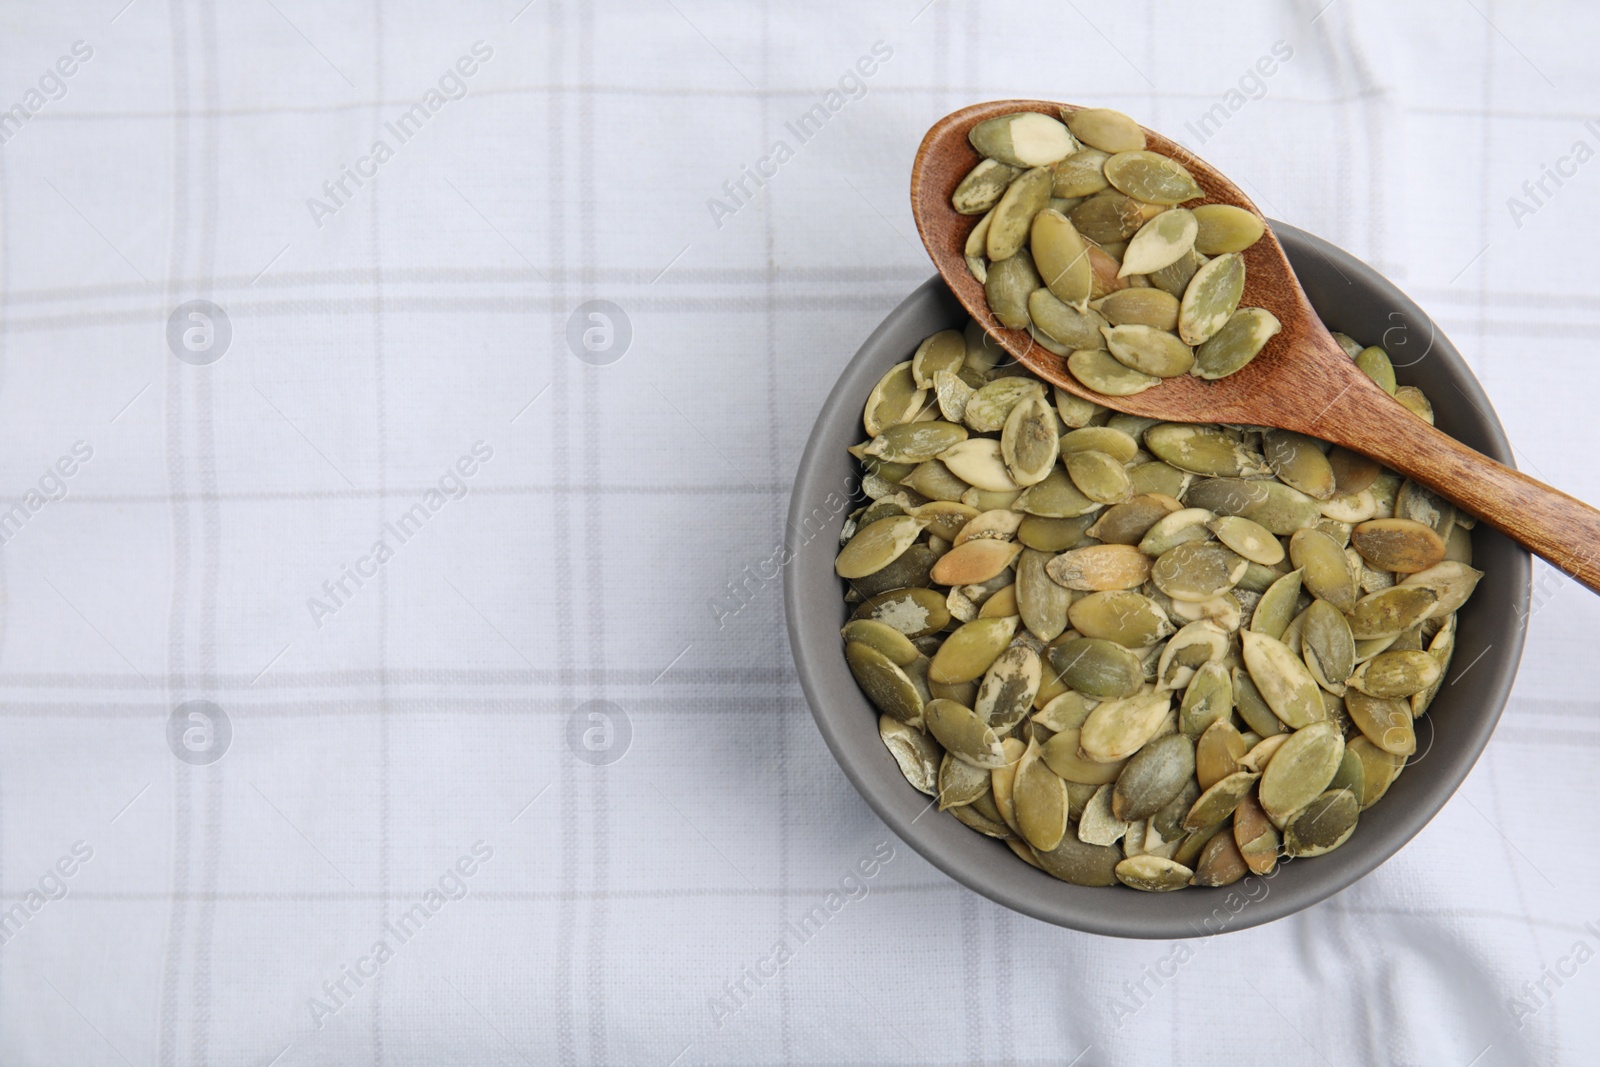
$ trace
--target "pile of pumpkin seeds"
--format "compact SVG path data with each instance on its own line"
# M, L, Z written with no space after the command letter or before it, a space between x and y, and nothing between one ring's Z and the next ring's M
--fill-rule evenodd
M1031 111L990 118L971 129L969 140L983 158L953 191L952 204L958 213L982 216L969 235L964 254L999 325L1028 332L1040 346L1065 358L1068 369L1085 386L1107 396L1133 395L1167 378L1191 374L1210 381L1234 374L1255 357L1281 326L1266 308L1239 308L1245 282L1243 251L1264 235L1264 222L1254 213L1228 203L1182 206L1206 195L1182 163L1146 148L1144 130L1128 116L1110 109L1062 110L1062 119Z
M836 563L851 615L842 632L847 663L880 714L880 736L908 781L969 828L1003 841L1024 861L1070 883L1158 891L1224 884L1273 870L1281 856L1312 857L1340 846L1417 750L1414 726L1440 688L1454 648L1457 613L1482 575L1471 567L1472 516L1363 456L1299 434L1248 426L1166 423L1121 414L1048 386L1009 358L976 322L932 335L877 383L864 406L866 440L849 450L862 462L865 504L846 518ZM1397 385L1385 351L1336 335L1352 359L1418 416L1432 422L1432 407L1417 388Z

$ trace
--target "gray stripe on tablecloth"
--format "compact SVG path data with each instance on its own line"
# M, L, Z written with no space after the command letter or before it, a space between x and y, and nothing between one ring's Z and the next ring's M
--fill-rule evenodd
M576 897L580 845L584 835L583 810L576 783L575 759L559 759L561 812L560 885L565 894L558 912L556 958L554 962L557 1057L564 1067L578 1063L574 1020L581 1012L574 989ZM571 497L563 492L553 498L551 524L556 546L551 557L557 561L554 576L557 662L568 665L575 662L574 626L578 616L570 566L564 564L571 552ZM545 259L567 263L564 203L566 199L565 98L546 93L548 219L552 245ZM551 344L552 387L547 413L553 468L562 486L572 483L567 437L569 402L568 360ZM544 6L546 13L547 69L565 75L564 0L552 0ZM543 310L551 310L571 297L566 277L550 285ZM570 708L574 700L569 671L564 673L556 695L560 706ZM523 315L539 306L534 298L522 304ZM548 342L555 342L553 327L544 331Z
M168 619L168 696L171 692L171 677L188 677L187 618L190 573L190 507L181 497L171 502L172 556ZM160 996L158 1060L165 1067L177 1064L182 1056L177 1033L180 991L183 987L182 963L189 918L187 903L174 896L169 912ZM172 127L172 214L167 263L168 278L186 276L190 217L188 161L191 141L189 120L174 116ZM190 484L186 467L185 400L186 365L169 358L163 362L166 390L166 464L168 485L182 494ZM173 794L172 886L175 892L187 891L190 884L193 767L173 759ZM190 91L185 3L176 0L167 7L173 97L181 109ZM171 307L186 299L170 280L166 286L165 305Z
M389 619L389 586L387 568L380 568L378 595L377 685L378 689L378 843L377 876L381 894L389 893L392 813L388 647ZM380 494L387 483L388 436L384 315L385 308L381 208L383 183L375 183L370 201L371 277L373 296L372 320L375 426L379 457L377 474L380 496L375 518L381 526L387 519ZM381 1067L386 1058L384 1011L386 984L381 968L375 980L371 1012L372 1060L375 1067ZM382 0L373 0L373 75L376 99L382 99L386 78L385 35ZM375 916L378 935L383 938L388 920L387 907L380 905ZM374 105L372 114L375 127L383 121L381 107Z

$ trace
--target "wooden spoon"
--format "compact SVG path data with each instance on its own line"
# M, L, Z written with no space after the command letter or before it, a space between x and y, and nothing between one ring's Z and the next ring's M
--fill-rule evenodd
M1078 107L1037 100L1006 100L974 105L948 115L931 128L917 152L911 179L912 208L920 235L943 279L969 313L1014 357L1036 374L1071 393L1127 414L1172 421L1262 425L1308 434L1361 453L1435 490L1595 591L1600 591L1600 511L1463 445L1410 412L1357 367L1318 318L1271 229L1244 253L1247 283L1243 305L1268 308L1279 320L1283 329L1251 363L1229 377L1212 382L1185 374L1132 396L1109 397L1085 388L1066 368L1064 359L1037 345L1026 332L1001 327L988 307L983 287L971 274L963 257L967 236L982 216L960 216L950 204L954 188L981 158L968 142L968 132L981 120L1025 110L1053 116ZM1261 215L1251 201L1226 177L1170 139L1146 129L1147 147L1183 163L1206 193L1203 203L1229 203Z

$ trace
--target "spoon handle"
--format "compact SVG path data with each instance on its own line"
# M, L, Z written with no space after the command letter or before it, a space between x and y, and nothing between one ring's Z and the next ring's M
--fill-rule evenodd
M1337 420L1339 443L1360 452L1421 483L1475 515L1593 591L1600 592L1600 510L1523 473L1484 456L1391 402L1384 404L1352 404L1340 411ZM1326 425L1320 432L1328 437Z

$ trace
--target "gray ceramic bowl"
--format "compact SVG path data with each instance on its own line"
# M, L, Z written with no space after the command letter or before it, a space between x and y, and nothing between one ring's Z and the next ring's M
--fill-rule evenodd
M955 880L1008 907L1050 923L1101 934L1140 938L1182 938L1247 928L1292 914L1342 890L1396 853L1445 805L1483 750L1503 710L1522 651L1530 591L1530 556L1506 538L1481 524L1473 533L1474 562L1486 575L1460 616L1457 649L1446 685L1418 727L1419 753L1381 801L1363 814L1355 835L1332 855L1283 864L1272 876L1248 878L1227 889L1189 889L1175 894L1145 894L1121 887L1085 888L1063 883L1019 861L1003 843L981 836L946 814L928 809L929 798L909 787L878 737L877 713L858 689L844 661L838 630L847 614L832 564L858 471L846 448L862 439L861 410L865 398L885 369L908 358L924 336L965 322L965 314L937 276L918 288L882 322L847 365L819 415L799 467L788 514L794 555L784 579L789 636L801 684L825 741L860 794L898 836ZM1437 423L1446 433L1509 465L1512 451L1481 387L1452 345L1410 299L1373 269L1330 244L1285 224L1272 225L1315 308L1330 327L1391 351L1402 383L1420 386L1436 406Z

